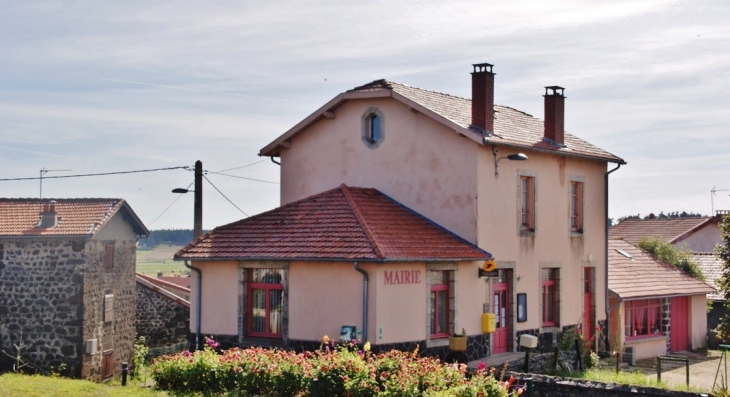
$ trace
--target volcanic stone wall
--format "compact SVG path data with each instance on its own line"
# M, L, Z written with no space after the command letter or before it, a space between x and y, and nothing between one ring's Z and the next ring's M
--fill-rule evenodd
M152 289L138 282L136 290L137 298L137 307L136 328L137 336L144 336L148 347L168 346L186 340L189 334L190 308L182 303L180 298L175 299L161 292Z
M94 240L87 240L87 266L84 276L83 300L84 306L83 341L97 339L98 351L93 355L84 355L84 365L81 377L98 381L104 379L103 366L104 355L111 355L110 362L111 372L105 375L120 376L122 362L132 363L133 359L135 330L136 300L135 266L136 262L136 240ZM114 244L114 255L113 266L104 266L105 247L109 244ZM113 313L105 315L105 299L106 295L113 295Z
M64 375L79 377L81 373L83 301L83 290L84 270L86 262L83 241L45 239L41 240L0 240L3 247L3 256L0 261L0 348L15 357L16 350L12 345L21 343L27 346L21 350L21 358L29 364L24 370L41 372L58 371L64 363L65 369L59 372ZM4 354L0 354L0 370L11 370L12 362Z

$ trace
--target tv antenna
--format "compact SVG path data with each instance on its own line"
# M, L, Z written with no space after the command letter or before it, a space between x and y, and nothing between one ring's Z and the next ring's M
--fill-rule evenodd
M716 193L716 192L723 191L730 191L730 189L723 189L717 190L716 187L713 187L712 191L711 189L711 201L712 209L711 216L715 216L714 203L714 197Z
M70 169L59 169L51 170L47 169L43 166L40 171L40 176L39 181L40 179L40 185L39 198L43 199L42 198L42 183L44 175L49 172L66 171L73 171Z

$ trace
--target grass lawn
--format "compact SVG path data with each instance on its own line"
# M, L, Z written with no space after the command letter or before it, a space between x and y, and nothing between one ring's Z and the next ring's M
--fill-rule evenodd
M183 247L175 246L159 246L152 250L137 250L137 261L136 270L142 274L157 275L160 271L165 275L173 275L188 274L190 270L185 267L183 262L173 261L172 257L176 251Z
M47 376L8 374L0 375L0 394L5 397L34 397L57 396L100 397L131 397L135 396L148 397L157 397L168 396L165 392L157 391L131 385L135 382L131 381L124 387L116 383L109 384Z

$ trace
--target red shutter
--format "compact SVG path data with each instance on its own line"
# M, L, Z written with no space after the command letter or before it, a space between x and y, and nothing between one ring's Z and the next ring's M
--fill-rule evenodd
M583 183L577 182L575 187L576 189L576 206L575 210L576 218L576 231L581 232L583 231Z
M527 177L527 193L528 207L527 226L529 230L535 230L535 177Z

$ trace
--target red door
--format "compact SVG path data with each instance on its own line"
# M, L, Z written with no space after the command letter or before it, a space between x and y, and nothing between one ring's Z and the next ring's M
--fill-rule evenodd
M508 318L508 310L509 306L508 297L509 297L508 284L506 278L499 277L493 285L493 312L496 317L496 328L493 336L492 353L494 354L503 353L508 351L508 328L507 324Z
M671 352L687 351L689 346L689 339L688 304L687 297L676 297L670 300L670 326Z
M583 333L585 340L589 340L593 335L593 320L591 315L592 313L592 272L593 268L587 267L584 270L584 281L583 304L584 309L583 322Z

